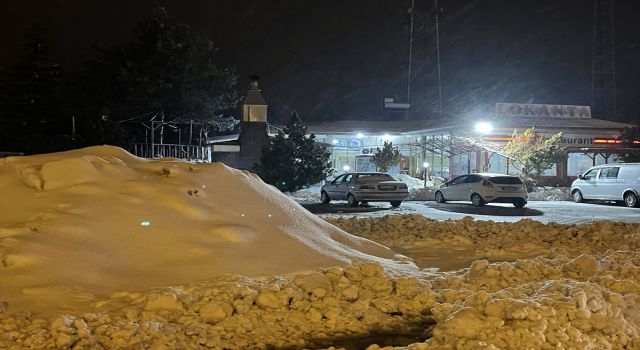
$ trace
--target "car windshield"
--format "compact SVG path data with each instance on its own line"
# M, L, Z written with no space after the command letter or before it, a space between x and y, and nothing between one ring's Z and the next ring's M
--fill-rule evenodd
M504 176L502 177L493 177L489 178L489 181L495 184L522 184L522 182L518 177L508 176Z
M361 174L359 175L358 176L358 181L392 181L396 180L391 176L386 174Z

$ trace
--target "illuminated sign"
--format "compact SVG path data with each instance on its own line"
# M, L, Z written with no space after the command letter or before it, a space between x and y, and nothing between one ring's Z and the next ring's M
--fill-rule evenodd
M572 134L564 134L560 139L560 144L569 147L575 146L616 145L624 143L617 138L610 136L599 136ZM513 137L504 135L492 135L482 137L484 140L496 142L509 142L515 139ZM548 138L552 135L541 135ZM634 143L640 144L640 141L634 141ZM522 141L526 139L518 139Z
M606 138L596 138L598 139L594 139L593 142L595 144L621 144L622 142L621 140Z
M506 103L497 103L496 105L495 112L497 116L512 117L538 117L542 118L546 117L551 118L591 118L590 106L560 105L534 104Z

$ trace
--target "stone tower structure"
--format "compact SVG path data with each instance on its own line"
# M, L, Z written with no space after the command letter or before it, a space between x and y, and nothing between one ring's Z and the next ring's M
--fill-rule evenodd
M256 74L249 77L250 81L248 90L242 106L242 116L239 139L240 149L238 163L238 168L243 169L252 169L255 165L260 163L260 158L263 146L269 145L269 137L267 131L267 112L268 106L262 94L259 84L259 78Z

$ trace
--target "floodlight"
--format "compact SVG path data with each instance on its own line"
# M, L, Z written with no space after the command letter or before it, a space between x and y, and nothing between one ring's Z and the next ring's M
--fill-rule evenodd
M493 130L493 125L487 122L479 122L475 125L475 129L478 133L483 134L487 134L492 132Z

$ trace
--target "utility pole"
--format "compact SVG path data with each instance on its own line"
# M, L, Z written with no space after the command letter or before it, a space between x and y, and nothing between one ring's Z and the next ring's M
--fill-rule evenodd
M440 50L439 27L439 13L438 0L434 0L435 12L435 23L436 45L437 66L438 82L438 108L439 118L441 119L443 118L442 111L442 90L441 75L440 54Z
M411 96L412 62L413 39L414 25L414 18L415 0L411 0L411 6L409 10L410 18L409 46L408 59L407 85L407 92L406 103L410 104L411 100L410 96Z
M616 120L616 99L615 76L614 33L614 25L613 0L594 0L593 44L592 75L592 98L591 100L592 114L597 117L609 120Z

